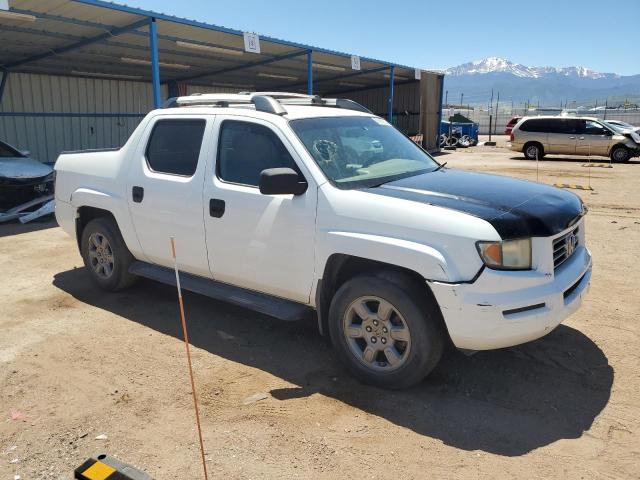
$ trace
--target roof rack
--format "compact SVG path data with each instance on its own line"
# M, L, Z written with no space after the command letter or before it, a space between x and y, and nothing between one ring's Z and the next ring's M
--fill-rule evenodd
M349 99L333 98L323 98L317 95L309 95L285 92L241 92L236 94L223 93L219 94L205 94L197 93L187 96L169 98L162 107L165 108L204 106L213 107L224 107L248 105L253 105L255 110L284 116L287 112L283 105L321 106L348 109L373 114L370 110L358 103Z

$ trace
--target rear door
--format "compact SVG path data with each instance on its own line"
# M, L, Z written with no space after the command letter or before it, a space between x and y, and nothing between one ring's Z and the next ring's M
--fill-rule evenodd
M611 131L598 122L591 120L578 120L579 124L579 130L576 150L578 154L585 155L594 155L607 156L611 145L612 139Z
M180 269L190 273L210 277L205 239L203 216L202 191L209 142L203 140L213 124L213 116L197 115L162 115L149 122L133 155L127 190L129 206L136 232L147 261L163 266L173 266L170 247L170 236L176 238Z
M220 115L216 117L215 140L216 163L207 172L204 189L206 238L211 272L215 280L304 303L308 302L314 275L315 227L316 218L317 188L296 151L278 127L263 120L245 117ZM258 186L262 169L286 167L296 170L301 178L308 182L308 188L303 195L262 195Z
M558 117L560 118L546 118L548 135L548 141L549 147L545 149L547 153L551 153L571 155L576 153L577 132L578 121L575 119Z

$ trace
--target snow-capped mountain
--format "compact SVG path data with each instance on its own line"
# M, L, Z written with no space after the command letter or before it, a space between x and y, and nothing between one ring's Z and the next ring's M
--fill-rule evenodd
M582 66L576 66L560 68L546 66L544 67L530 67L498 57L487 57L486 59L465 63L458 66L449 68L444 71L448 75L468 75L492 73L508 73L518 77L529 78L538 78L549 75L559 75L567 77L575 77L595 79L606 78L618 78L621 76L611 73L601 73Z
M630 98L638 99L640 95L640 75L623 76L613 73L602 73L580 66L558 68L549 66L537 67L530 67L498 57L489 57L482 60L470 62L446 69L445 86L451 98L462 98L463 103L484 104L490 99L491 91L500 92L501 98L511 99L516 103L524 101L549 105L555 105L568 100L578 102L610 99L618 101Z

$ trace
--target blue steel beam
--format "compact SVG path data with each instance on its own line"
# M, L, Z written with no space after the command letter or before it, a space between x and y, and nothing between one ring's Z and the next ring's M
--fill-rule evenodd
M323 93L326 95L337 95L347 93L359 92L381 88L388 88L388 84L387 82L381 83L369 85L364 87L357 87L345 88L338 90L331 90ZM409 79L411 80L396 81L395 86L405 85L415 83L419 80Z
M313 95L313 52L309 51L307 55L307 91L308 95Z
M389 123L393 124L393 118L394 96L394 68L395 67L391 66L389 76L389 87L388 110L388 119Z
M161 96L160 77L159 64L157 30L156 18L152 18L149 22L149 35L151 59L152 78L154 106L157 109L161 107Z
M90 38L85 39L66 46L55 48L39 54L14 62L4 65L7 69L21 66L50 57L50 56L63 54L92 44L100 42L129 31L135 30L150 23L148 19L144 19L122 27L117 27L103 34Z
M259 66L304 55L308 53L307 49L302 51L298 51L273 57L263 60L251 62L240 65L197 74L176 79L176 81L188 81L204 77L223 74L241 70L244 69Z
M444 85L444 75L438 77L439 79L440 93L439 100L438 117L437 136L436 134L435 144L437 149L440 150L440 141L439 143L441 124L442 124L443 110Z
M314 79L314 83L316 84L321 82L325 82L339 80L349 78L356 76L383 71L389 68L385 66L366 70L362 70L351 73L338 75L336 76L324 78ZM285 88L290 88L294 87L303 86L306 82L299 82L290 84L273 87L278 90Z

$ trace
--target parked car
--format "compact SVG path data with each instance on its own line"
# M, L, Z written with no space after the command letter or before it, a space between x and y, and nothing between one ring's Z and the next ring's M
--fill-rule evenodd
M506 125L504 134L506 135L510 135L514 126L515 126L522 117L518 116L513 116Z
M588 155L609 156L613 161L624 162L635 156L640 155L640 137L637 133L628 131L622 132L614 129L596 118L584 117L552 116L541 116L537 117L525 117L514 126L510 137L512 150L524 153L525 159L541 159L547 154Z
M446 168L387 122L352 101L291 94L255 93L189 96L171 100L170 107L149 112L120 150L62 153L56 164L56 218L63 229L75 238L90 276L98 287L111 291L130 286L138 275L175 285L169 237L175 237L182 287L289 321L315 314L321 334L328 335L341 361L361 381L389 388L407 387L421 380L437 365L447 341L464 350L484 350L511 346L543 337L579 308L591 278L591 256L585 245L585 206L576 194L537 183Z
M50 196L53 192L54 171L51 165L44 164L32 158L29 152L22 152L7 143L0 141L0 211L5 211L19 206L36 198Z

